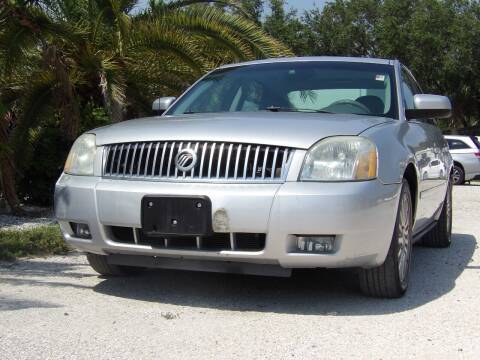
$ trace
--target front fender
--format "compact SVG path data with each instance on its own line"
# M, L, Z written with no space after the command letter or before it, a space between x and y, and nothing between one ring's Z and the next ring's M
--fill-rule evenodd
M376 126L368 129L360 135L368 138L376 144L378 151L378 178L382 183L387 184L401 183L406 169L409 164L413 164L418 178L419 176L419 168L415 160L415 153L422 145L426 143L428 137L426 133L413 128L408 122L402 121L394 121Z

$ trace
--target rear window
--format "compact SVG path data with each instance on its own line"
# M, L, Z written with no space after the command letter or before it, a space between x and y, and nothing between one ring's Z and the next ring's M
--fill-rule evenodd
M471 138L473 142L478 149L480 149L480 143L477 137L473 136L471 136Z
M447 141L448 145L451 150L470 149L470 146L469 146L464 142L460 140L456 139L447 139Z

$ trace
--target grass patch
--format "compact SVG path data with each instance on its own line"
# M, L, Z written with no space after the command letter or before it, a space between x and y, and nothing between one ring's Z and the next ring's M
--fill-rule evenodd
M0 260L13 260L19 257L34 255L45 255L63 253L72 249L64 242L58 225L44 225L28 229L16 230L0 230Z

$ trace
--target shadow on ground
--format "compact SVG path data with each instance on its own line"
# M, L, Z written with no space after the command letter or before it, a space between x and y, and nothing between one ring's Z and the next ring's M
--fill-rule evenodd
M86 277L95 277L96 275L89 273L82 272L85 268L85 264L59 261L53 262L46 259L39 259L37 258L32 261L27 259L12 263L3 261L0 264L0 311L4 311L19 310L31 308L58 308L64 306L60 303L56 302L55 303L36 298L32 299L13 297L2 292L2 285L35 287L68 288L74 288L91 291L91 287L74 283L72 279L80 279ZM74 252L66 256L67 259L74 256L78 256L78 252ZM23 291L20 295L24 296L31 292Z
M232 311L254 311L309 315L333 313L337 315L362 315L395 313L419 307L448 293L455 287L455 281L465 269L475 269L468 266L477 245L475 237L467 234L454 234L452 247L448 249L431 249L415 246L410 288L406 296L401 299L389 300L367 298L358 293L355 285L356 279L351 271L328 270L298 271L290 278L272 278L222 274L159 270L149 271L142 275L134 278L113 278L105 279L94 287L94 291L107 295L146 301L186 306L209 308Z
M31 300L15 298L9 298L2 296L0 299L0 311L19 310L31 308L57 308L61 307L61 305L43 301L39 300Z
M332 270L298 271L290 278L277 278L162 270L152 270L135 277L111 278L99 278L99 282L92 288L98 295L119 297L127 299L157 303L232 311L250 311L310 315L335 314L339 316L346 315L363 315L396 313L419 307L439 298L454 289L457 278L465 271L478 271L479 266L469 265L477 245L476 238L470 234L453 234L453 245L447 249L434 249L415 247L411 276L410 289L404 298L392 300L374 299L360 295L355 287L356 279L352 271ZM90 286L77 283L75 279L96 276L86 268L84 263L69 262L67 256L67 261L27 260L8 266L0 265L0 283L16 286L37 286L57 288L62 287L84 291L92 291ZM27 308L55 307L63 305L3 297L0 290L0 310L15 310Z

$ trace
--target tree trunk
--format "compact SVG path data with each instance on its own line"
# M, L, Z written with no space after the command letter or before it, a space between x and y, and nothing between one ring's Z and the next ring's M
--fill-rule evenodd
M110 95L108 88L109 84L105 74L101 72L100 77L100 86L102 93L104 107L109 115L113 123L122 122L125 118L126 112L125 105L119 102Z
M20 206L20 202L16 192L15 172L15 168L13 156L8 147L9 134L11 130L11 126L13 123L15 118L13 112L7 112L0 122L0 144L4 145L4 149L0 154L0 179L4 196L13 213L18 215L24 213Z
M62 56L55 46L49 46L44 49L43 56L45 60L54 70L58 84L56 90L56 99L57 105L61 112L63 129L67 138L71 141L75 140L78 134L80 126L80 117L81 117L74 86L71 81L69 74L69 68Z
M125 110L123 105L114 100L111 100L110 104L111 104L110 108L111 112L111 116L112 120L114 123L123 121L125 118Z
M11 160L4 157L0 161L0 173L2 188L5 198L13 214L18 215L24 214L24 212L21 208L19 199L16 192L15 175L15 169Z

